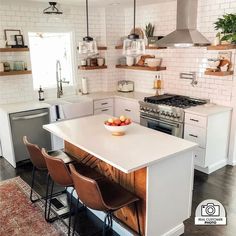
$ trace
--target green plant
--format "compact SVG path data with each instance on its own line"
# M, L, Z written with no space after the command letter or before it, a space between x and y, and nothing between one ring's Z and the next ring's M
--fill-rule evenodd
M154 33L155 26L150 23L149 24L145 26L145 33L147 38L152 37L153 37Z
M235 43L236 43L236 14L226 14L221 17L223 18L218 18L218 20L214 23L216 31L217 30L221 30L221 33L223 34L223 38L222 36L221 41L229 41Z

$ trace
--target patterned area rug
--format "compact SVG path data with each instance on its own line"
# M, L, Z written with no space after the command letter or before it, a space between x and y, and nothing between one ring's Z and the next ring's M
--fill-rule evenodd
M30 186L26 183L19 177L17 177L12 179L0 182L0 236L63 236L67 234L67 230L66 226L59 221L56 221L52 224L47 223L44 218L44 203L40 201L33 203L29 200Z

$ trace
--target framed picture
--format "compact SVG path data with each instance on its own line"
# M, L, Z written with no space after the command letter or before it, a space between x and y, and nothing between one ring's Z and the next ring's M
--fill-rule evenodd
M22 46L23 47L24 46L24 42L23 35L15 35L16 46L20 46L18 47Z
M19 30L9 29L5 29L4 31L6 43L7 46L15 46L16 44L15 35L21 35L21 31Z

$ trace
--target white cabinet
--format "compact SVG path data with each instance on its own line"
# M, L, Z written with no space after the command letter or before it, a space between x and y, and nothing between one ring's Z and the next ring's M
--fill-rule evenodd
M212 114L207 116L203 116L189 113L186 109L185 118L185 122L184 139L198 143L199 147L196 150L194 154L195 160L195 169L203 172L209 174L227 164L227 160L229 140L230 124L231 115L231 111L225 111L220 113Z
M140 123L140 116L139 109L139 105L138 101L134 101L126 99L119 98L115 98L115 116L119 117L119 116L123 115L128 117L132 119L131 120L137 123Z
M94 100L94 115L103 114L107 114L113 116L114 114L114 106L113 102L114 104L113 98L107 98L109 99Z

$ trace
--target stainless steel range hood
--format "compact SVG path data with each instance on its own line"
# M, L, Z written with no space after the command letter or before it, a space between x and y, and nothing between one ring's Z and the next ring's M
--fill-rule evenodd
M173 47L182 47L201 46L205 46L210 45L210 43L197 29L197 16L198 4L198 0L177 0L177 29L163 38L158 41L157 42L158 46Z

